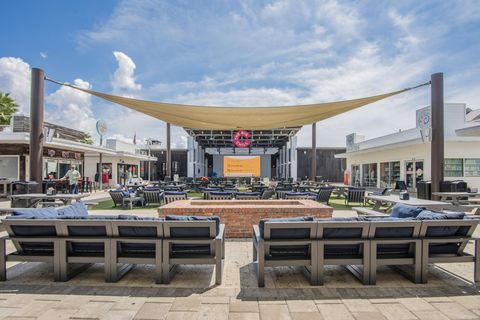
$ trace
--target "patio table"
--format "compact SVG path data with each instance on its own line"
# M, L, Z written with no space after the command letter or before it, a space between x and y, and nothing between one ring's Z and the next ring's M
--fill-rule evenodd
M8 198L13 199L24 199L31 200L29 208L37 207L36 206L39 202L45 200L57 200L61 201L65 205L69 205L74 200L78 201L83 198L90 196L90 194L61 194L49 195L41 193L32 193L28 194L9 195Z
M417 206L423 207L431 209L441 209L451 207L451 204L445 202L439 201L428 200L415 198L411 198L408 200L401 200L398 195L389 195L385 196L377 195L367 195L365 198L373 202L374 202L373 210L380 211L380 208L384 202L390 205L385 211L390 211L388 210L396 204L400 203L408 205Z
M476 197L480 196L480 193L462 192L433 192L432 195L440 197L440 201L449 202L453 203L452 204L457 206L461 205L461 198L470 197Z

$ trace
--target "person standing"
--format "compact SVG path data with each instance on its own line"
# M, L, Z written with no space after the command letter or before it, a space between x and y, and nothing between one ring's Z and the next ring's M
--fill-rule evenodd
M81 175L78 170L77 171L74 165L71 165L70 170L68 170L64 177L63 176L62 180L68 179L70 187L70 193L73 194L77 194L78 192L78 181L81 177Z

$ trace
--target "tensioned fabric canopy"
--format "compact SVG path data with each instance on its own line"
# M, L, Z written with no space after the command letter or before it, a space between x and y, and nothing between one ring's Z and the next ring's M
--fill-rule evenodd
M358 99L324 103L290 106L260 107L220 107L187 105L140 100L98 92L47 79L55 83L68 86L151 116L177 126L189 128L211 130L229 130L244 129L248 130L299 127L323 120L386 98L429 84L425 83L418 86L397 91Z

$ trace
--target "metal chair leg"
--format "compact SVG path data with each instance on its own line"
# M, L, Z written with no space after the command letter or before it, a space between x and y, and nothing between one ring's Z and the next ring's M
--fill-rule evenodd
M429 257L429 244L428 240L422 240L422 244L421 265L421 283L425 284L428 283L428 277Z
M156 263L155 278L156 283L159 284L163 283L163 276L162 272L163 268L162 254L163 250L162 245L162 240L158 240L155 244L155 253L156 251L155 259Z
M416 241L415 244L414 268L414 282L418 284L418 283L422 283L422 266L423 268L422 259L422 241Z
M475 248L474 267L474 282L476 283L480 283L480 240L478 239L476 240L475 241Z
M1 239L0 237L0 281L6 281L6 271L7 273L6 266L6 237L2 237Z
M325 247L324 243L320 241L317 246L317 285L323 285L324 283L324 247Z
M263 241L262 240L259 244L258 251L257 274L258 282L258 287L264 287L265 283L264 276L265 278L265 249Z
M369 279L370 279L369 283L370 285L374 285L376 284L377 266L377 243L373 241L371 241L370 252L370 274Z
M223 270L222 262L223 264L222 257L222 242L220 239L216 239L218 240L215 240L215 262L216 260L215 269L215 280L216 285L220 285L222 282L222 268Z
M163 241L162 260L162 275L163 273L162 279L162 283L166 284L170 283L170 264L169 260L170 252L169 248L170 246L169 241Z

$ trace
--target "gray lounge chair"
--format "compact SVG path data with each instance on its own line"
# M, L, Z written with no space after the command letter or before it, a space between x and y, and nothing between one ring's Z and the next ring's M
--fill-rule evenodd
M261 199L263 200L267 200L272 198L272 197L275 193L276 192L272 189L266 189L262 192Z
M388 218L375 218L379 221L371 221L369 230L370 248L370 284L376 284L377 267L382 266L399 266L408 265L413 266L414 275L404 272L401 273L416 283L421 283L422 257L421 259L422 249L422 241L419 237L422 220L403 220L399 219L391 220Z
M325 219L318 221L317 239L319 239L318 244L318 284L323 285L324 266L331 265L340 265L344 266L356 277L364 284L369 284L370 280L370 243L368 236L370 222L366 221L339 221Z
M428 269L430 264L439 263L449 263L470 262L474 262L474 283L480 283L480 239L471 237L480 221L480 220L468 219L461 219L459 220L440 220L422 221L420 236L422 240L422 283L427 283L428 279ZM466 244L472 240L474 241L474 255L465 252Z
M324 203L327 205L329 204L329 201L332 193L334 189L333 187L321 187L318 192L316 196L316 200L319 202Z
M213 220L207 220L211 217L193 217L167 216L164 223L163 256L163 282L168 284L174 272L177 265L186 264L211 264L215 265L215 283L218 285L222 283L222 274L225 242L224 241L224 233L225 225L221 224L219 219ZM199 221L186 220L188 219L202 219Z
M306 192L293 192L289 193L285 193L283 196L283 199L288 200L311 200L315 198L315 197L310 194Z
M257 278L259 288L264 286L265 267L292 266L302 266L311 284L314 285L318 283L318 265L317 253L318 255L316 235L317 227L317 223L310 217L307 222L304 218L294 218L290 219L272 219L268 221L261 220L259 225L253 225L253 260L257 262Z
M131 210L133 209L133 204L139 202L140 202L143 207L144 203L144 199L143 198L138 196L132 197L124 195L123 192L117 191L109 191L109 193L114 203L114 207L121 204L122 208L123 207L128 204L129 205Z
M156 203L160 205L162 202L163 196L163 192L160 191L160 189L144 189L143 191L145 204L148 205L152 204L156 204Z
M172 193L174 192L165 192L164 195L165 204L167 204L176 201L183 200L187 200L188 198L187 193L178 192Z
M208 200L230 200L233 198L233 194L229 192L210 192L208 195Z
M353 202L354 203L359 203L363 206L365 203L365 189L363 188L349 188L345 196L345 204L348 205Z

